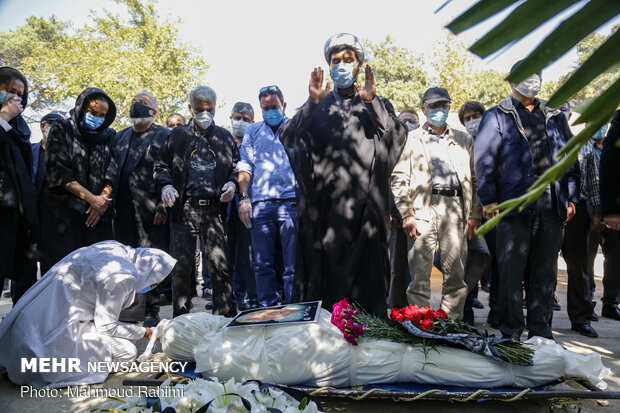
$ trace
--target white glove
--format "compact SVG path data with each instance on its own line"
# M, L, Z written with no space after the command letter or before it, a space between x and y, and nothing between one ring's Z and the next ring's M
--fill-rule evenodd
M229 181L223 186L222 190L223 192L220 198L220 202L230 202L234 197L234 195L236 187L234 183Z
M163 202L166 207L171 207L173 206L175 201L179 196L179 195L175 188L170 183L162 188L162 193L161 198Z
M241 221L247 229L251 228L252 208L251 202L247 199L239 201L239 217Z

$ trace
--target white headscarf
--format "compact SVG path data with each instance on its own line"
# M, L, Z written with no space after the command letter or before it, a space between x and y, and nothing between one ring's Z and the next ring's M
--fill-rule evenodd
M133 263L136 269L136 290L139 291L151 285L160 283L172 270L177 261L164 251L154 248L134 248Z
M328 65L331 61L332 50L338 48L348 48L353 50L356 54L357 58L360 63L363 63L364 59L364 51L361 43L358 37L352 34L348 33L338 33L329 38L325 44L324 49L324 55Z

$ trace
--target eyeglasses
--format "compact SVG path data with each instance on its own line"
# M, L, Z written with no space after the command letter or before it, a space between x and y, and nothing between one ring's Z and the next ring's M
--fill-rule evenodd
M272 86L268 86L262 87L259 91L260 95L269 91L273 92L277 92L280 90L278 86L276 85L270 85Z
M440 109L449 110L450 108L450 103L446 102L433 102L435 103L426 104L424 105L428 108L433 109Z

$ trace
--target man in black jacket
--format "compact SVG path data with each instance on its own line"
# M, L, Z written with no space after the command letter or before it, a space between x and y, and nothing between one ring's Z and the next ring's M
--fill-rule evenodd
M168 252L170 235L166 209L160 198L160 194L156 189L153 171L155 160L170 131L166 128L153 124L157 111L157 100L151 93L144 91L139 93L133 98L130 110L130 119L133 126L120 131L111 142L112 158L107 173L107 179L113 182L115 211L114 232L116 240L132 247L157 248ZM146 312L145 327L154 327L159 321L159 288L146 293Z
M191 274L197 237L202 236L208 253L207 262L213 285L213 313L231 317L236 313L232 299L232 277L229 271L227 256L226 234L221 214L221 202L232 201L237 185L235 166L239 158L239 152L231 133L213 123L216 101L216 93L209 86L198 86L189 93L189 109L194 119L186 125L178 126L170 133L154 167L155 180L161 191L161 199L168 208L171 228L171 255L178 260L172 275L173 317L187 313L192 309L191 298Z

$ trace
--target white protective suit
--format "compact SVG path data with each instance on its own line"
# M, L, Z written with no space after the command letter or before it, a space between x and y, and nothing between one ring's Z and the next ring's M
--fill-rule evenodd
M17 384L31 385L37 388L56 388L70 385L100 383L106 379L108 372L88 372L88 362L134 361L137 351L136 346L128 340L138 340L145 335L145 327L119 322L119 313L133 303L136 292L162 281L171 271L177 261L163 251L151 248L132 248L115 241L104 241L77 250L66 256L49 270L37 283L26 292L0 324L0 366L6 368L11 381ZM79 358L81 372L63 372L45 373L28 371L22 372L21 359L34 357Z
M330 321L331 314L323 309L317 323L293 324L277 326L263 326L222 328L230 319L205 313L187 314L174 319L161 321L140 360L148 359L156 337L160 335L163 350L167 356L175 360L196 360L196 371L207 377L215 377L223 381L233 377L240 381L255 379L278 384L344 387L371 384L409 382L488 388L511 386L524 388L542 385L564 376L587 378L602 388L607 387L603 380L610 372L601 362L600 355L594 352L584 355L572 352L551 340L535 337L526 342L535 350L534 366L520 366L498 361L469 351L445 346L432 350L425 356L421 348L388 341L362 338L356 347L345 341L341 333Z

